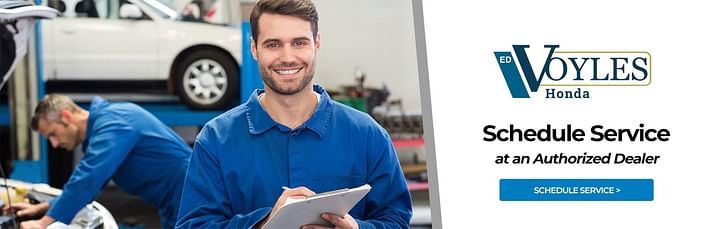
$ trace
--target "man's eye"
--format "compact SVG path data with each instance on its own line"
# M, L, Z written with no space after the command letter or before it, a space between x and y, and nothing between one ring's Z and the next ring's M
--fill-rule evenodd
M271 43L267 44L267 47L270 48L278 48L279 46L279 44L277 43Z
M303 46L307 44L307 42L303 41L297 41L293 43L295 46Z

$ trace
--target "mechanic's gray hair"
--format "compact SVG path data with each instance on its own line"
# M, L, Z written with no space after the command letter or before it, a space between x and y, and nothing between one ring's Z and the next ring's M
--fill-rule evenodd
M73 113L83 110L68 97L63 95L55 94L48 94L40 101L36 107L33 115L31 119L31 126L32 130L37 131L39 119L43 119L48 123L60 120L60 112L64 110L68 110Z

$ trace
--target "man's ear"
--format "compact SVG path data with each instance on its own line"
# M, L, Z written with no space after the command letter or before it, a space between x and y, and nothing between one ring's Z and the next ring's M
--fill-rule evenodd
M258 60L256 45L256 43L254 39L251 39L250 46L251 46L250 48L252 55L255 60Z
M319 51L320 47L320 33L318 32L315 37L315 46L317 51Z
M68 110L61 110L60 112L60 116L61 120L65 123L72 123L74 121L74 117L72 113Z

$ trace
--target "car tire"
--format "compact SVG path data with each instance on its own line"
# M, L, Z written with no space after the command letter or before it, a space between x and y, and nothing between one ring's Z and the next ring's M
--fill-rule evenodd
M219 51L210 49L206 49L193 52L182 59L175 70L174 77L175 90L183 102L190 106L192 109L205 110L223 109L227 107L229 103L239 96L239 69L233 58Z

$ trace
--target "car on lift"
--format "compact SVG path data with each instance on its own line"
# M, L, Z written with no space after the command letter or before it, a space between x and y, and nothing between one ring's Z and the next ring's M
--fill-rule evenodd
M232 102L239 98L239 86L242 34L239 28L213 24L181 21L175 11L155 0L48 0L47 5L61 11L61 16L51 21L44 22L42 26L44 75L46 82L63 82L84 87L89 82L102 82L113 85L159 85L171 93L177 94L181 100L194 109L219 109L227 107ZM131 81L137 84L123 84Z

